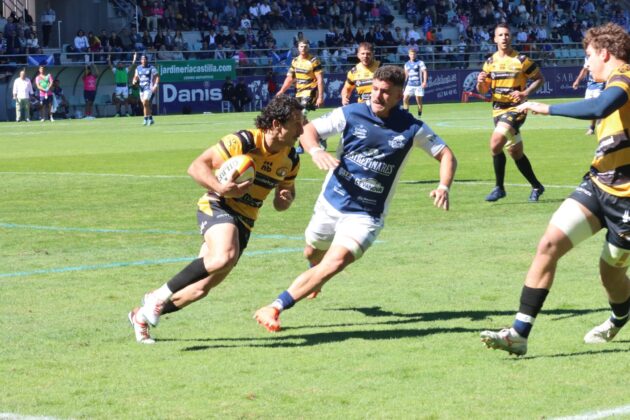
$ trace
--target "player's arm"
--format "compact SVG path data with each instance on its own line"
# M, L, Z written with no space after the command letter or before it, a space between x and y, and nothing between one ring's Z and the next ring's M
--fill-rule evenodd
M573 84L572 83L572 88L575 90L577 90L581 81L587 75L588 71L586 68L587 67L582 67L581 71L580 72L576 78Z
M354 89L354 85L350 83L348 78L347 78L342 88L340 96L341 96L341 101L342 105L347 105L349 104L353 89Z
M284 185L280 184L276 187L275 191L275 195L273 203L275 210L279 211L283 211L288 209L291 205L295 198L296 192L294 183L290 185Z
M286 77L283 83L283 84L277 93L276 96L283 94L290 88L292 84L294 79L293 75L290 72Z
M623 106L629 100L628 95L624 89L616 86L612 86L607 88L596 98L577 101L568 103L551 105L535 102L526 102L516 107L520 112L530 110L538 114L564 116L579 119L589 120L605 118L613 112Z
M489 73L484 70L482 70L479 74L477 78L477 83L476 87L478 92L482 95L486 94L490 88L491 83L491 79Z
M430 192L430 197L434 198L434 205L447 211L450 209L449 196L450 188L453 181L455 172L457 167L457 160L449 147L445 145L434 157L440 164L439 174L440 180L438 187Z
M160 76L157 72L154 76L153 80L153 84L151 85L151 89L153 93L156 93L160 80Z
M107 57L107 63L111 70L111 71L115 73L115 67L112 63L111 59L111 55L110 53Z
M300 138L300 142L305 150L311 155L313 161L318 168L324 170L328 170L333 169L338 166L339 160L334 157L320 147L319 143L319 139L325 139L331 136L342 132L346 125L345 117L341 108L336 108L331 112L323 116L318 118L304 126L304 132Z
M205 151L192 162L188 169L188 174L200 185L209 191L213 191L222 196L238 197L244 195L252 184L252 180L237 184L231 181L221 184L215 176L214 171L220 167L224 160L215 147L211 147Z
M317 100L316 101L316 105L317 107L321 107L324 103L324 89L323 74L321 71L315 73L315 77L317 82L318 94Z
M426 68L423 70L422 71L422 80L423 80L422 84L422 88L426 88L427 87L428 79L428 72Z
M510 97L517 103L522 101L526 99L531 95L537 91L544 83L544 77L541 71L538 71L533 77L531 77L532 81L530 85L526 89L522 91L515 90L510 93Z
M135 66L137 59L137 52L134 52L133 59L132 57L132 62L130 66L130 68L133 68Z

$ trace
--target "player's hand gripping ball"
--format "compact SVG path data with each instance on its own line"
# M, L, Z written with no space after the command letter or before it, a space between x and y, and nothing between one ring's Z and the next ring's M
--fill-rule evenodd
M251 180L255 177L255 165L253 159L247 155L238 155L226 160L217 171L215 175L218 180L221 184L225 184L230 180L238 184Z

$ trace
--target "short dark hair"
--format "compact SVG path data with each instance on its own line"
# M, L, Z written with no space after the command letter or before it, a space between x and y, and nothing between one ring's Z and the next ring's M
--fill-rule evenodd
M596 50L606 49L610 54L623 61L628 62L630 55L630 35L619 25L612 23L608 23L601 26L590 28L587 32L583 40L583 46L585 50L589 44Z
M262 110L255 120L255 124L258 129L270 129L274 120L284 123L288 121L292 114L295 110L302 111L304 108L296 98L285 95L280 95L273 98Z
M388 82L396 86L403 87L405 82L405 75L404 70L400 67L392 65L387 65L379 68L374 72L373 79L377 79L379 80Z
M374 50L373 44L369 42L361 42L359 45L357 50L364 49L373 52Z
M508 24L504 22L500 22L502 23L497 24L494 30L495 34L496 34L497 29L502 28L507 29L511 34L511 30Z

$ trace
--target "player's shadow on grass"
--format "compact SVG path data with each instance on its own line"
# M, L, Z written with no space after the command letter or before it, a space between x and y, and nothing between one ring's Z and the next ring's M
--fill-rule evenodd
M478 329L453 327L447 328L406 329L339 331L299 334L286 334L286 331L263 338L251 338L210 339L190 340L191 341L216 341L218 344L206 345L199 345L186 347L181 351L200 351L213 349L250 347L255 348L261 347L268 348L286 348L316 346L321 344L338 343L353 339L374 340L388 340L410 338L420 338L436 334L465 333L478 332ZM231 341L240 342L232 344L219 342ZM181 341L165 339L156 341Z
M351 339L378 340L388 340L406 338L419 338L435 334L466 333L477 333L482 330L496 328L498 326L469 328L453 327L405 329L366 330L352 331L333 331L299 334L297 330L319 328L339 328L370 325L376 327L382 324L386 326L425 322L445 321L459 319L471 321L482 321L487 320L494 316L513 316L515 311L449 311L406 313L395 312L384 310L379 306L373 307L355 307L335 309L337 311L351 311L358 312L366 317L377 318L393 318L377 322L361 323L350 322L342 324L308 325L284 328L282 332L265 338L240 338L190 339L186 340L166 339L160 341L192 341L215 342L211 345L201 345L186 347L182 351L197 351L223 348L246 347L303 347L345 341ZM559 319L609 310L605 308L598 309L551 309L543 312L547 315L556 316L552 319Z
M457 319L463 319L471 321L480 321L487 320L495 316L515 316L515 310L505 311L473 311L469 310L459 311L448 311L405 313L383 310L379 305L372 307L353 307L333 309L336 311L356 311L368 317L379 318L393 317L394 319L380 323L385 324L400 324L424 321L443 321ZM553 315L555 320L562 319L610 310L609 308L598 308L596 309L549 309L541 311L541 315Z

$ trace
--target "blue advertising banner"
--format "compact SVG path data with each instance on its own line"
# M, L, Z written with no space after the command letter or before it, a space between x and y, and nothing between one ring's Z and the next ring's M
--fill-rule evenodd
M221 104L223 100L221 92L223 81L183 82L160 83L160 113L176 114L185 113L222 112ZM475 91L476 81L479 70L441 70L439 71L429 71L429 80L424 99L425 103L438 102L458 102L462 100L462 92L467 91ZM545 79L544 85L533 97L538 99L562 97L583 97L584 89L573 90L572 85L581 67L550 67L542 69ZM332 107L341 105L340 92L346 77L345 73L325 74L325 107ZM267 85L261 76L240 77L248 87L256 110L269 101L269 96ZM276 75L276 84L281 85L285 75Z

